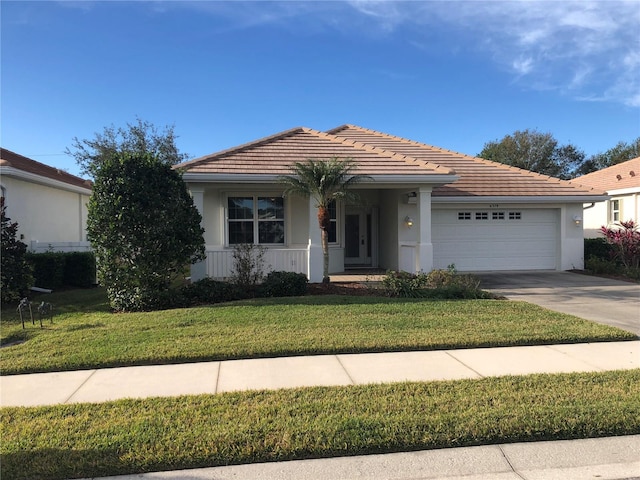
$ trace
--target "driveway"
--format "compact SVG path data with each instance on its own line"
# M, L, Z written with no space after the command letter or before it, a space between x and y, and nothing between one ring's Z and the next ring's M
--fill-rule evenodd
M618 327L640 335L640 285L638 284L569 272L541 271L539 272L484 272L475 275L481 279L481 288L514 300L526 301L556 311L570 314L586 319Z

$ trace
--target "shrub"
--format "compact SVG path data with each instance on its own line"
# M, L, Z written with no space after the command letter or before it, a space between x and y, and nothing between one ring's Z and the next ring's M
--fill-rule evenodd
M640 280L640 268L626 267L613 260L604 260L598 257L592 255L586 262L586 270L594 274L621 276L636 280Z
M98 259L98 280L105 286L112 308L119 311L136 310L150 310L164 307L175 292L171 290L172 283L182 272L186 263L194 263L204 259L204 241L200 215L179 173L153 154L121 152L101 157L96 171L93 192L89 201L87 227L87 233Z
M306 275L301 273L288 272L284 271L271 271L265 278L261 286L259 292L261 296L269 297L302 296L307 293L307 288L308 280Z
M70 286L84 288L92 287L96 282L96 260L93 252L68 252L63 254L65 259L64 272L64 286Z
M625 222L621 222L614 227L601 227L601 232L605 237L606 242L612 246L615 259L621 261L624 266L628 268L640 268L640 231L638 231L638 227L632 219Z
M62 287L75 287L86 288L91 287L95 284L96 278L96 266L95 255L91 252L46 252L44 253L28 253L27 258L29 262L33 267L36 286L45 288L56 289Z
M247 297L246 292L234 285L228 282L219 281L209 278L205 278L184 286L181 290L181 299L186 305L209 304L218 303L236 300Z
M584 240L584 258L588 259L592 257L595 257L602 260L611 260L614 256L612 245L608 244L605 238L588 238Z
M14 222L12 223L6 215L5 199L0 197L1 222L0 265L0 282L1 302L6 303L16 301L26 294L28 290L33 284L33 279L31 273L32 268L26 259L27 245L17 239L18 223Z
M266 253L266 249L264 246L246 243L234 245L233 254L234 264L232 268L231 281L237 285L244 287L252 287L258 284L263 279L264 275L265 264L264 257Z
M34 286L51 289L58 289L64 285L65 258L63 253L59 252L47 252L43 253L27 253L27 260L33 265Z
M391 297L418 297L422 296L421 291L425 289L427 285L427 275L422 273L414 274L402 271L388 271L382 281L383 287L387 295Z
M383 278L382 284L387 295L393 297L451 299L462 299L493 298L491 294L480 289L480 280L475 276L466 274L462 275L456 273L455 267L451 265L445 270L433 270L427 274L421 273L415 274L391 271Z
M597 274L607 274L612 275L618 273L621 268L615 261L611 260L607 260L595 255L591 255L587 260L585 265L587 270L592 273Z

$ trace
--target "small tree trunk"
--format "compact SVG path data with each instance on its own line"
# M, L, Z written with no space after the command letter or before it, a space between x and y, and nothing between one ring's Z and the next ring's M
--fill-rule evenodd
M323 278L322 283L326 284L330 283L329 270L329 258L328 235L328 231L325 229L321 229L321 243L323 254Z

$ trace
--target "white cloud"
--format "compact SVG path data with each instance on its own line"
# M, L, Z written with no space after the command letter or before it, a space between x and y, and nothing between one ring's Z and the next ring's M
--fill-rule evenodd
M640 89L640 34L640 4L637 0L625 1L469 1L387 2L349 2L356 11L372 20L379 18L385 30L414 26L425 27L453 28L459 36L452 35L452 42L464 42L478 53L514 75L514 80L523 87L545 90L554 90L580 100L595 99L637 106ZM416 35L410 42L415 45L424 45Z
M505 1L429 2L431 16L435 12L442 23L453 27L464 26L467 33L466 42L476 46L478 52L486 55L503 68L512 72L517 83L524 87L558 91L578 99L593 98L637 106L640 89L640 34L640 5L639 1ZM410 21L418 22L415 10Z
M512 65L514 70L521 75L525 75L531 72L533 68L533 60L530 56L526 58L520 58L513 61Z
M594 99L638 106L640 52L640 4L639 0L583 1L567 0L509 1L468 0L464 1L400 1L350 0L346 2L320 1L247 2L173 2L168 5L193 8L228 19L232 29L270 24L303 32L327 30L332 34L371 36L388 35L401 31L404 41L416 48L428 51L431 45L446 46L450 51L471 50L513 75L515 82L525 88L553 90L580 100ZM432 42L434 31L442 37L437 43Z

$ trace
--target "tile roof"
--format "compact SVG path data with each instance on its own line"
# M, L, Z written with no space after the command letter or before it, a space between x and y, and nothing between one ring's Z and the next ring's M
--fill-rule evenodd
M331 157L352 158L358 165L358 173L369 175L458 175L460 180L434 189L433 197L514 196L602 196L604 192L495 162L470 156L352 125L343 125L325 133L302 127L292 129L236 147L189 161L176 166L186 172L203 174L284 175L291 173L290 168L294 162L303 162L310 158L327 158Z
M296 162L303 162L310 158L318 159L336 157L353 159L357 164L356 173L367 175L452 175L451 169L390 151L385 151L347 139L336 137L320 131L299 127L227 150L195 159L181 164L177 167L189 173L286 175L291 173L291 166Z
M343 125L328 132L337 136L354 140L383 149L392 151L455 170L460 179L453 183L435 188L432 197L486 196L569 196L600 195L605 192L587 187L581 187L566 181L480 158L474 157L372 130L352 125Z
M587 187L609 191L631 188L640 188L640 157L638 157L576 178L571 182Z
M13 152L4 148L0 148L0 167L12 167L18 170L61 182L78 187L88 189L92 189L92 182L73 175L59 169L49 166Z

